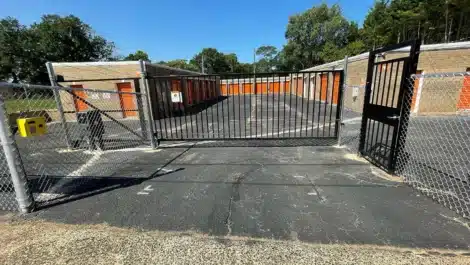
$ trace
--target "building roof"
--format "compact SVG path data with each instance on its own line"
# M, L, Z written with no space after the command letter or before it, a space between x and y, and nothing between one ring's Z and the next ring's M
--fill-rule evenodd
M159 64L150 64L153 65L155 67L163 69L171 70L176 71L183 72L188 74L199 75L203 75L202 73L188 70L184 69L177 68L171 67L165 65Z
M102 66L123 65L137 65L141 62L137 61L98 61L94 62L53 62L52 65L55 66L65 66L63 67L70 66L74 67L87 66ZM177 72L184 72L182 73L197 75L202 73L197 72L178 68L170 67L165 65L152 63L145 61L145 64L154 66L154 67L163 69L170 70Z
M421 52L426 51L453 50L464 49L470 49L470 41L465 42L445 43L435 44L421 45L420 50ZM303 71L308 71L321 70L329 68L336 70L342 70L344 63L344 59L335 61L302 70ZM348 57L348 63L363 60L368 59L369 55L369 51L355 56ZM410 48L409 46L390 51L386 52L388 53L409 52Z

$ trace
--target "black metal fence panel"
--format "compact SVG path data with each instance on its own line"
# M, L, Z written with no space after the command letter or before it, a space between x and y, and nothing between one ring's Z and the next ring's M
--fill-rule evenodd
M343 77L342 71L324 71L316 72L274 73L211 75L183 76L164 76L148 77L150 90L152 90L153 112L157 127L156 132L159 140L192 140L281 139L304 138L337 138Z

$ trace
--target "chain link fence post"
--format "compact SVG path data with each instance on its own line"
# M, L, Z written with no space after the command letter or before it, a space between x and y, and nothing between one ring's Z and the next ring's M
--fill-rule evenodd
M28 213L32 211L34 207L34 200L28 184L22 162L20 158L19 153L11 133L10 127L8 124L8 118L4 98L0 95L0 140L11 177L20 213Z
M157 144L155 140L155 132L153 115L151 106L150 91L147 78L146 77L147 73L146 70L145 63L143 60L139 60L141 73L141 81L144 91L144 95L145 99L143 101L144 115L147 115L146 120L147 118L148 124L149 136L152 148L156 148ZM143 131L146 128L142 128Z
M57 106L57 110L58 110L62 126L65 134L65 138L67 146L70 149L72 146L72 142L70 138L70 134L68 128L60 95L59 91L57 88L58 85L56 81L56 78L53 67L51 62L47 62L46 65L51 85L53 88L54 98Z

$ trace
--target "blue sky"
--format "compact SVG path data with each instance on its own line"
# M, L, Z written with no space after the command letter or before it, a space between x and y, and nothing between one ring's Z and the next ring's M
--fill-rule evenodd
M235 1L213 0L139 0L135 1L115 0L21 0L1 0L0 17L12 16L20 20L24 25L39 21L42 14L76 15L92 26L95 31L109 40L114 41L118 49L118 53L125 55L139 49L146 51L152 60L189 59L204 47L213 47L225 53L236 52L240 61L247 62L252 60L253 49L261 45L274 45L280 49L285 42L284 35L289 16L306 10L317 4L324 2L330 4L339 3L346 17L361 24L366 13L373 4L374 0L342 0L338 1L306 0L239 0Z

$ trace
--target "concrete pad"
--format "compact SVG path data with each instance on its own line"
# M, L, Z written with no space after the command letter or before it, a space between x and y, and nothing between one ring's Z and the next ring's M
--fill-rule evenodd
M333 147L243 147L205 148L177 147L153 153L134 153L133 165L124 166L110 178L103 178L114 188L54 204L28 216L69 223L106 223L117 226L174 231L197 231L219 236L246 236L326 243L349 243L391 245L417 247L469 248L470 234L468 224L451 211L416 192L396 178L380 172L368 163L341 149ZM152 177L148 178L127 176L138 168ZM94 191L90 185L88 192Z

